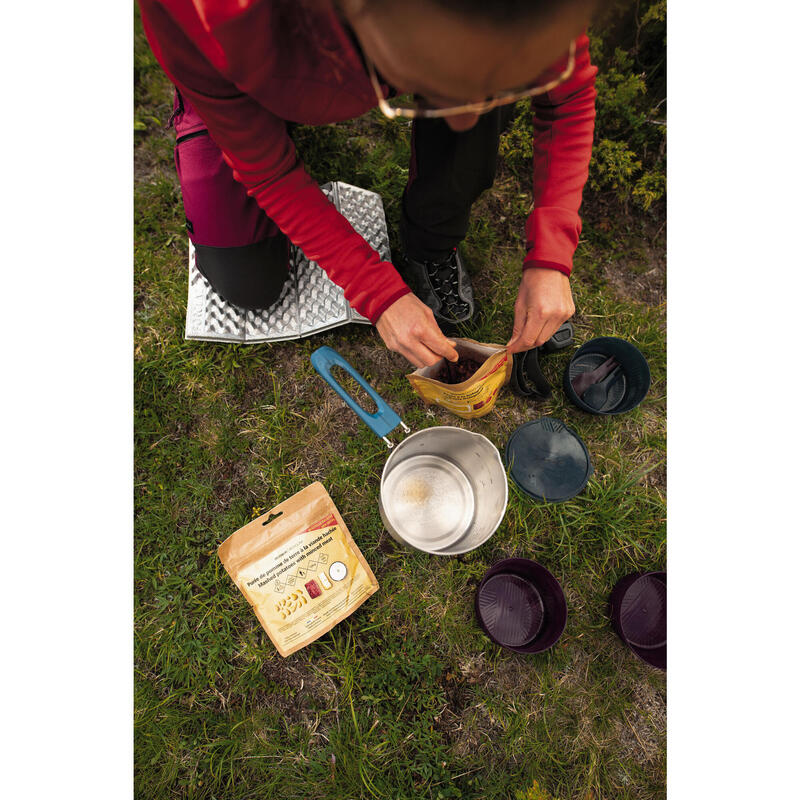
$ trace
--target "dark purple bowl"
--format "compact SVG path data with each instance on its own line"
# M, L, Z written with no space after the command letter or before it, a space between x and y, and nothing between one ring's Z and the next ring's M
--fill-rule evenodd
M475 600L475 609L479 624L490 639L496 643L518 653L535 653L545 651L554 645L560 637L566 625L567 607L563 591L558 581L545 567L529 559L517 558L509 558L496 563L485 574L477 590ZM532 586L541 603L542 611L540 624L533 638L517 647L502 641L504 628L515 631L523 626L529 615L527 610L522 613L520 623L514 618L512 609L512 620L505 620L499 629L497 619L484 619L481 606L482 598L484 609L493 607L483 596L483 589L492 578L499 575L511 575L516 576Z
M643 661L654 667L665 670L667 658L666 625L666 572L661 572L632 573L620 579L612 591L609 601L610 614L613 627L624 643Z
M476 607L485 628L496 642L507 647L522 646L532 641L541 629L544 613L544 607L539 592L530 581L512 573L497 573L483 581L476 595Z

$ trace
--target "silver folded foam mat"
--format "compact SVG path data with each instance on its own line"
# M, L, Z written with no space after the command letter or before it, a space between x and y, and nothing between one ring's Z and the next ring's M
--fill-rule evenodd
M290 249L290 275L277 302L267 309L254 311L242 309L227 302L215 292L196 267L194 246L189 242L189 283L185 338L193 340L255 343L290 340L353 322L370 324L368 320L352 308L346 300L341 288L332 282L317 263L306 258L300 249L292 245ZM382 260L391 261L388 233L382 201L378 194L341 182L330 182L320 188L353 227L380 255Z

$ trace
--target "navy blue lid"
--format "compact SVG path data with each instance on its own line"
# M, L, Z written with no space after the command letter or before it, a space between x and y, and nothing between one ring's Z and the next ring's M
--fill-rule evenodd
M522 424L513 434L505 447L505 462L516 485L526 494L536 500L548 502L560 502L572 498L583 490L592 474L593 470L588 450L580 437L560 420L552 417L545 417Z

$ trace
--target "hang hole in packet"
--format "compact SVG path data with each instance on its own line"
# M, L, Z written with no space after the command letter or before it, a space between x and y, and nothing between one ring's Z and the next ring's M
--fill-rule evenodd
M286 657L316 640L353 612L380 587L376 578L353 539L337 508L322 484L315 482L229 536L218 548L218 555L225 569L252 607L259 621L281 656Z

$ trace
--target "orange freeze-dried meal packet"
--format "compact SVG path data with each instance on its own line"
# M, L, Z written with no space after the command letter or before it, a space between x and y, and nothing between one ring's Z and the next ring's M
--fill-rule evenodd
M228 573L253 608L260 623L281 655L285 657L309 644L331 629L356 609L379 588L378 582L352 537L338 510L322 484L315 482L229 536L218 548L218 555Z

